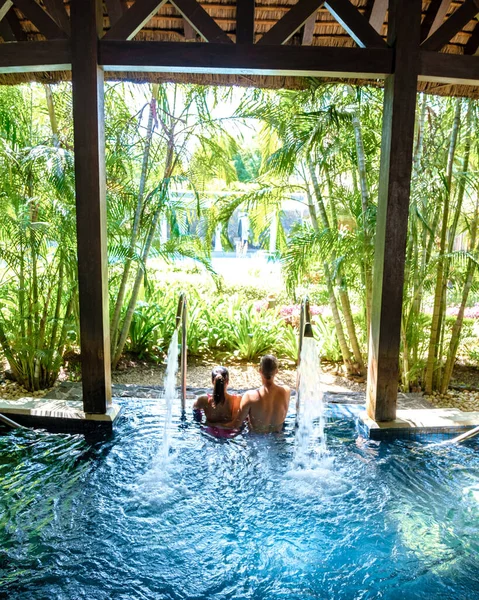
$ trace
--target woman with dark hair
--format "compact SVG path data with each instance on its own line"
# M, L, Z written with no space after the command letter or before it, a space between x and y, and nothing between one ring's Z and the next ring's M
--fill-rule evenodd
M208 424L216 426L220 426L233 420L238 412L241 399L241 395L234 395L227 392L229 381L229 374L227 369L221 366L213 367L212 373L213 393L199 396L193 406L194 415L197 420L201 420L201 413L204 413Z

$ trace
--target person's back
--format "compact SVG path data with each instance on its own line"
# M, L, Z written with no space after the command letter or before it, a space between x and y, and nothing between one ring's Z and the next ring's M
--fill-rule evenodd
M281 431L285 421L288 409L290 396L290 391L287 387L273 383L262 385L257 391L248 392L248 401L250 405L249 414L249 422L251 430L259 433L271 433Z
M229 375L228 371L225 367L217 366L212 370L213 394L205 394L198 397L193 406L194 415L197 420L201 420L201 411L204 413L207 423L221 426L221 425L229 423L239 410L241 397L227 392L229 381Z
M286 386L275 384L274 379L278 371L278 365L277 360L274 356L268 355L261 358L260 369L260 373L262 380L262 386L257 390L252 390L245 393L241 401L240 410L235 421L235 426L239 425L248 417L251 430L258 433L272 433L281 431L285 421L288 409L290 396L290 389Z

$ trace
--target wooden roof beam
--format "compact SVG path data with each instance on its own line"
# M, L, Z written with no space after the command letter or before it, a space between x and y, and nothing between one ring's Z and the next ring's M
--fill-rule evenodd
M0 73L40 72L45 71L63 71L71 69L71 53L69 40L56 40L54 41L39 41L31 42L21 41L11 44L0 44Z
M179 11L182 15L203 38L208 42L227 43L232 43L232 41L228 36L199 3L195 0L169 0Z
M392 72L393 54L392 49L368 49L337 47L302 46L286 45L280 46L228 44L190 44L174 42L121 42L100 40L100 63L108 71L171 72L206 73L248 73L261 75L334 76L373 79L382 78Z
M43 0L46 9L49 14L55 21L66 34L70 35L70 20L64 5L63 0Z
M431 0L430 4L425 15L421 25L421 42L422 42L435 32L443 23L451 4L452 0Z
M285 44L308 19L314 13L324 4L324 0L300 0L268 31L267 31L257 43L263 45L276 45Z
M303 33L302 38L302 45L311 46L314 38L314 33L317 16L317 10L307 19L304 25Z
M16 38L12 30L10 25L6 19L2 19L0 22L0 36L3 38L4 42L15 42Z
M374 2L369 19L369 23L373 28L376 31L380 34L385 21L386 15L388 8L388 0L374 0Z
M430 51L439 51L476 16L479 11L479 0L465 0L465 2L431 35L421 45L422 49Z
M38 29L40 33L50 40L55 39L64 39L68 37L66 33L61 29L48 13L44 11L42 7L34 0L15 0L14 3L17 8L21 11L26 18L32 22L34 26Z
M143 27L158 11L168 0L136 0L135 2L104 35L102 39L111 40L131 40Z
M1 0L0 3L0 21L4 18L13 5L13 2L10 0Z
M255 40L254 30L255 10L255 0L236 0L236 43L241 44L253 44Z
M383 39L367 20L349 0L326 0L325 5L329 11L339 23L348 33L361 48L382 48L388 46Z
M196 31L187 20L183 18L182 20L183 22L184 34L185 40L190 41L195 41L197 36L197 32Z
M477 55L479 48L479 22L477 22L470 38L466 44L464 50L464 54L469 55Z
M12 7L6 15L5 19L8 23L16 39L16 41L21 42L27 41L27 36L21 25L17 15L13 7Z
M420 51L419 81L424 81L442 83L448 85L479 85L479 61L476 56L426 51Z
M105 0L108 14L110 23L110 27L113 27L120 19L124 15L127 10L127 6L125 0Z

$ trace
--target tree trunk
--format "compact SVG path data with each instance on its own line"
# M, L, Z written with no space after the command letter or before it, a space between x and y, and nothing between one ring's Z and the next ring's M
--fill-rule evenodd
M50 85L46 83L45 88L46 99L52 133L53 144L55 147L59 147L59 137L58 122L56 116L54 105L52 90Z
M173 130L169 136L170 140L168 148L165 169L163 179L163 187L161 191L161 199L155 212L143 250L141 262L138 267L130 299L117 346L112 363L112 369L116 368L124 348L128 335L138 297L139 290L144 277L144 267L147 261L159 219L163 209L163 200L167 192L170 176L171 178L174 162L174 155Z
M461 105L461 99L457 98L456 108L451 135L446 173L446 188L444 198L444 202L441 233L440 252L437 269L437 277L435 290L434 305L426 369L425 384L426 393L431 393L434 386L434 379L436 374L440 334L443 315L441 312L443 292L444 269L445 263L445 254L447 250L447 237L449 218L449 210L451 195L452 179L454 156L456 148L460 123Z
M330 272L329 265L325 270L327 281L329 297L338 339L348 375L357 372L364 374L365 370L363 361L358 342L351 310L348 294L346 289L340 285L339 288L339 294L341 306L352 347L357 368L353 364L351 360L351 354L344 335L344 331L337 305L336 297ZM315 168L309 156L307 160L309 173L312 181L319 212L324 229L330 229L329 220L323 200L318 179L316 175ZM312 197L310 202L308 198L309 205L312 201Z
M363 259L364 265L363 269L364 273L365 287L366 325L367 345L369 345L369 336L371 319L373 279L372 274L372 265L369 259L372 242L372 236L368 226L369 195L365 154L360 120L358 112L355 110L352 116L352 121L355 137L356 148L361 196L363 236L364 242L364 254Z
M464 314L469 294L473 283L476 266L476 262L469 258L461 302L457 317L453 325L449 348L440 388L441 393L445 393L449 386L454 366L460 339L463 322ZM476 248L477 229L478 225L479 207L479 193L478 193L474 218L474 221L471 228L471 249L477 251L479 247Z
M158 84L152 86L152 97L150 101L145 143L139 185L136 210L129 245L129 255L125 261L123 272L111 324L111 341L112 357L116 353L120 321L121 313L126 293L127 285L132 262L131 255L134 254L138 238L140 226L140 221L144 206L144 196L148 173L151 144L154 130L156 115L156 106L158 91Z

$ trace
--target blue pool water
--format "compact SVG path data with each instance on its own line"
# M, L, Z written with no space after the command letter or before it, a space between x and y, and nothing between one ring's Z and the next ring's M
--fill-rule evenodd
M0 436L0 598L17 599L260 599L456 599L479 599L479 450L473 443L452 449L419 442L373 442L361 438L347 409L329 408L327 418L328 458L308 470L293 471L294 421L290 418L285 434L267 437L247 435L220 442L206 435L195 422L182 424L177 413L173 419L170 462L165 465L161 458L164 412L163 401L124 400L124 415L113 438L91 442L82 437L19 431Z

